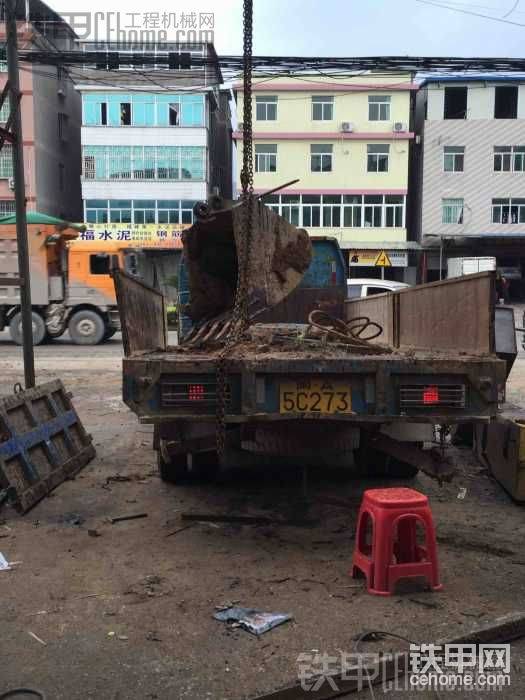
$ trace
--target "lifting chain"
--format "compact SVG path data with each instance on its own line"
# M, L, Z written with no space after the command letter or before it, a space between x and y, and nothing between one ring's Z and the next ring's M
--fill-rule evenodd
M240 177L242 189L242 235L236 239L238 266L236 292L229 333L217 360L216 375L216 399L217 403L216 422L216 449L220 458L224 453L226 433L225 426L225 418L229 394L227 384L227 357L230 351L238 342L249 323L248 316L248 285L250 246L253 228L254 205L253 184L252 97L252 61L253 27L253 0L243 0L243 163Z

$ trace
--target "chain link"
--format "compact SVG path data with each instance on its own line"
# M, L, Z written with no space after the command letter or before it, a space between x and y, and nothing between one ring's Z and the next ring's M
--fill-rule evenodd
M226 437L225 418L229 395L227 389L227 357L232 347L236 345L249 324L248 311L248 285L249 265L255 201L253 194L253 146L252 123L252 60L253 38L253 0L243 0L243 89L244 93L243 112L243 164L240 176L242 189L242 235L236 239L238 269L235 299L228 336L217 360L216 373L216 393L217 401L216 424L216 449L219 457L224 454Z

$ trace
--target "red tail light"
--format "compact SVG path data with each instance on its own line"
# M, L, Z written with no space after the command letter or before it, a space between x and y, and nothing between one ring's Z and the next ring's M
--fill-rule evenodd
M191 401L199 401L204 400L205 396L205 389L204 385L200 384L189 384L188 387L188 399Z
M423 394L423 405L429 405L438 404L440 400L439 391L437 386L428 386L424 387Z

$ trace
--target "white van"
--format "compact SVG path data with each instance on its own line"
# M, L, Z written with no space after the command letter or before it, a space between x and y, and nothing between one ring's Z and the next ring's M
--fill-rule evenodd
M409 287L410 285L400 282L388 280L368 278L347 278L347 298L367 297L368 296L390 292Z

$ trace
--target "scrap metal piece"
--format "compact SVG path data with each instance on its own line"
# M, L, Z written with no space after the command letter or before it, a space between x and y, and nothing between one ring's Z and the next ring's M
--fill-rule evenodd
M8 489L12 503L19 512L24 513L66 479L72 477L96 455L91 436L87 434L71 402L71 397L59 379L34 388L0 399L0 489Z
M226 209L211 212L208 216L195 222L183 235L184 252L188 263L190 298L187 313L194 321L209 319L233 308L238 275L239 255L245 236L244 224L247 202L241 201ZM274 307L297 287L310 263L312 256L312 244L306 231L295 227L259 201L253 201L253 231L247 263L248 299L249 312L252 316L265 309Z

